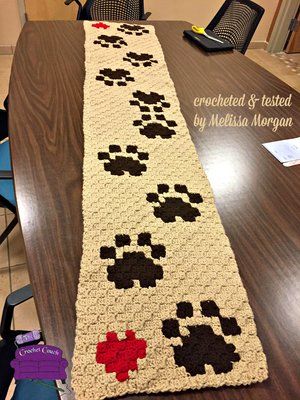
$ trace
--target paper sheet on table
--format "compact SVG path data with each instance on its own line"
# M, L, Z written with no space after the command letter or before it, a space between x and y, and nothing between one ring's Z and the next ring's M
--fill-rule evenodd
M265 143L262 145L282 163L286 166L296 165L296 164L300 163L300 137L296 138Z

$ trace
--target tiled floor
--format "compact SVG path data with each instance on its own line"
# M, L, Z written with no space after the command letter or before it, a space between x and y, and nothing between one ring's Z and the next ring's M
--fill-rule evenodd
M0 309L2 309L6 296L12 291L29 283L29 280L22 236L18 225L10 235L8 240L0 246ZM248 50L247 56L297 90L300 91L300 54L294 55L289 55L281 54L273 56L263 50ZM18 329L26 329L30 330L38 327L39 325L33 300L25 303L16 309L14 320L14 326ZM10 71L12 60L12 56L0 56L0 107L2 107L2 103L8 91L8 86ZM10 213L0 208L0 232L2 232L12 218ZM13 387L11 387L10 394L7 399L11 397Z
M261 49L257 50L251 49L247 51L246 55L255 62L273 74L278 77L287 84L299 92L300 92L300 53L294 54L279 53L272 55Z

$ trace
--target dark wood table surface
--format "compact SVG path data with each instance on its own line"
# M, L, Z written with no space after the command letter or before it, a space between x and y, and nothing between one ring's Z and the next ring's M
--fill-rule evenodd
M284 83L240 53L206 54L181 37L182 31L191 25L185 22L161 22L152 22L162 46L171 76L175 84L182 110L202 164L212 185L218 210L236 256L242 280L247 290L254 313L259 335L268 360L269 380L246 387L210 389L174 394L128 396L125 398L185 400L260 400L300 399L300 166L285 168L260 145L265 142L300 136L300 95ZM84 57L84 33L82 23L75 21L28 22L23 29L15 53L10 84L10 106L9 125L11 137L12 158L20 223L24 237L29 271L39 318L47 343L61 347L66 358L71 362L76 321L75 304L82 249L82 218L81 211L83 144L82 117L83 107ZM208 117L217 111L221 116L227 113L240 114L251 119L254 112L246 108L195 108L193 102L195 97L216 96L220 93L224 96L250 94L287 96L292 93L292 107L266 108L258 107L256 111L268 117L294 117L294 125L290 128L279 128L277 134L267 127L225 128L207 128L202 134L193 126L195 113Z

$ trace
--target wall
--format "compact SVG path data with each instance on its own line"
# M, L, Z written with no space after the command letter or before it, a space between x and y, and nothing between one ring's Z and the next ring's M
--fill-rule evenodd
M16 43L18 37L21 30L21 22L19 14L18 4L18 0L0 0L0 45L4 50L4 46L14 46Z
M53 20L57 19L62 20L72 20L76 19L78 8L75 2L74 2L68 6L64 5L64 0L25 0L26 10L29 20ZM80 0L83 5L86 0Z
M150 19L155 20L182 20L196 24L205 27L216 13L223 3L223 0L145 0L145 10L153 12ZM265 9L265 13L255 34L254 39L256 41L266 41L269 30L278 2L278 0L255 0L255 2L259 4Z
M258 0L255 2L260 5L265 9L265 13L258 28L256 34L255 32L254 40L261 41L266 41L267 39L268 34L277 6L279 2L279 0Z

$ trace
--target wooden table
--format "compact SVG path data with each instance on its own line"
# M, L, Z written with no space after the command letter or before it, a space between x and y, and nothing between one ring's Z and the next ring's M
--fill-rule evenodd
M258 332L268 359L270 378L263 383L240 388L209 389L185 393L151 396L134 396L142 399L236 400L269 400L298 399L300 394L300 324L299 315L300 293L300 167L285 168L262 147L262 143L279 139L296 137L300 131L300 95L275 77L239 53L206 54L182 38L182 31L191 25L184 22L161 22L153 22L164 51L169 70L176 87L182 110L201 161L213 188L218 209L235 253L243 282L248 292L250 303L254 311ZM75 304L82 249L82 223L81 208L83 141L82 123L84 68L84 33L82 23L73 21L60 22L31 22L26 24L19 39L14 59L10 87L10 126L13 166L20 221L25 242L29 272L41 325L48 343L61 347L67 359L71 361L74 343L75 323ZM258 107L257 111L268 117L294 117L293 128L280 128L276 134L268 127L225 128L208 128L202 134L193 126L195 113L210 117L214 112L239 114L251 118L254 113L246 108L197 108L193 106L194 98L206 96L214 97L220 93L224 96L250 94L292 96L292 108L264 108Z

